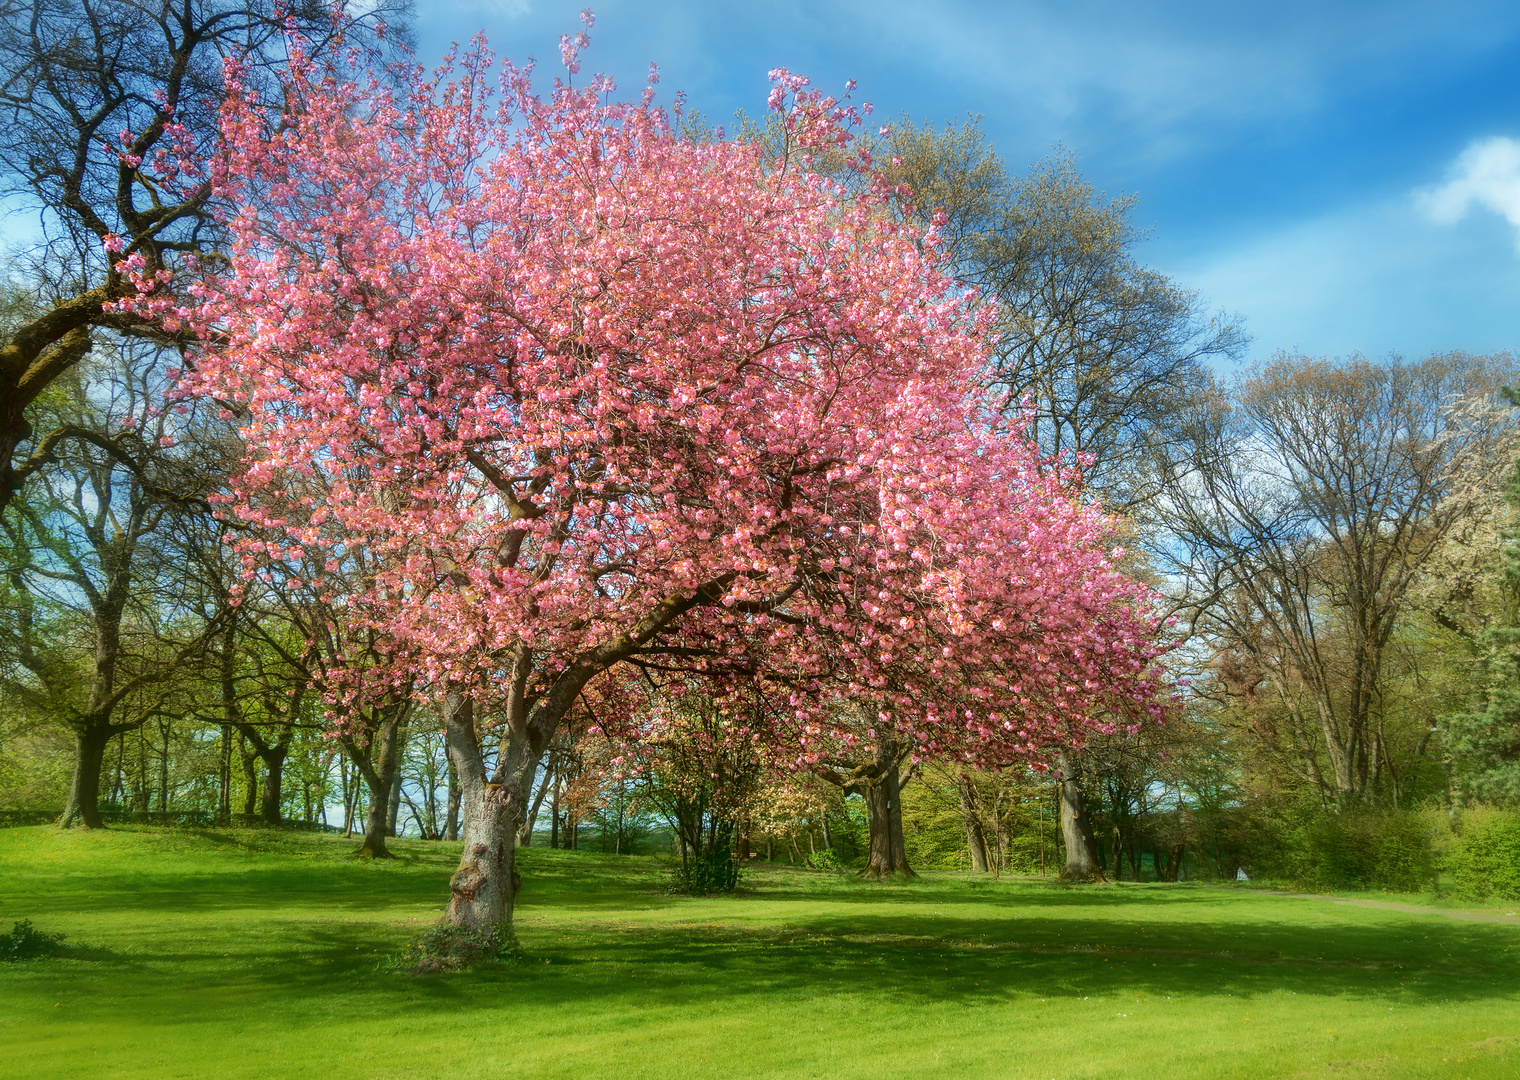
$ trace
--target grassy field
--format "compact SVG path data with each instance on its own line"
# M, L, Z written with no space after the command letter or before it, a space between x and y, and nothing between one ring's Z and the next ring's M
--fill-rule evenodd
M69 937L70 957L0 965L0 1077L59 1078L792 1077L1204 1078L1209 1077L1520 1077L1520 928L1220 889L1150 884L1080 889L932 874L913 884L870 884L845 875L783 868L755 870L739 897L705 900L666 897L658 861L528 849L518 929L529 958L513 968L415 978L387 970L385 961L438 915L457 847L400 840L401 860L369 865L345 858L353 843L316 835L123 828L89 835L42 828L0 829L0 932L22 917Z

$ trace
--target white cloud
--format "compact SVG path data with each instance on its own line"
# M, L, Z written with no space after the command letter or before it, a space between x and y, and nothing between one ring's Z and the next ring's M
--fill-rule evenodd
M1450 178L1444 185L1417 194L1418 203L1428 218L1440 224L1455 224L1463 218L1474 204L1499 214L1517 229L1516 246L1520 251L1520 141L1504 136L1472 142L1457 158L1450 171Z
M1481 220L1453 227L1437 226L1402 197L1345 206L1310 219L1286 223L1234 241L1220 249L1160 266L1188 286L1200 289L1212 304L1244 314L1255 339L1252 354L1260 359L1281 347L1324 356L1359 351L1374 355L1396 352L1411 356L1459 348L1475 353L1520 349L1520 264L1492 227Z

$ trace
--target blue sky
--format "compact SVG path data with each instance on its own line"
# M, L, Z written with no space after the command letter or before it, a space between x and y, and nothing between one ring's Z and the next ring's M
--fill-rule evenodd
M767 69L783 65L836 92L850 77L884 114L937 122L978 114L997 151L1017 170L1063 144L1098 187L1139 195L1137 222L1154 230L1138 255L1222 308L1245 315L1257 359L1283 347L1315 354L1520 350L1520 4L1492 2L1198 3L765 2L591 0L598 17L582 73L605 72L635 94L652 59L661 65L664 96L680 89L713 122L764 110ZM417 0L419 59L431 64L449 44L484 28L497 54L538 57L546 77L558 69L557 36L576 31L583 0Z

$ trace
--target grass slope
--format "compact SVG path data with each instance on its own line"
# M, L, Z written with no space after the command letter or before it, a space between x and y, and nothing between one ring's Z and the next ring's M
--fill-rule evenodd
M438 915L458 846L400 840L396 862L368 865L345 858L353 843L315 835L118 828L104 833L64 833L42 827L0 830L0 933L27 916L41 929L69 934L70 957L0 965L0 1077L118 1078L735 1077L1179 1078L1307 1076L1493 1078L1520 1076L1520 929L1217 889L1149 885L1078 889L936 874L914 884L876 884L814 871L758 868L740 897L706 900L665 897L658 861L528 849L518 931L531 959L511 969L415 978L385 971L383 961Z

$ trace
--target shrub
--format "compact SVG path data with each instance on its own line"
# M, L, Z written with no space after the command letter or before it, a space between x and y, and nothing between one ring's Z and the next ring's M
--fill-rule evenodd
M1273 823L1275 850L1267 861L1270 875L1285 878L1305 888L1325 890L1378 888L1395 891L1422 891L1433 879L1435 870L1430 823L1418 812L1357 807L1339 812L1302 801L1280 811Z
M59 955L65 950L61 944L64 934L50 934L37 930L28 918L15 923L12 931L6 935L0 935L0 961L17 961Z
M739 865L728 842L720 842L705 851L685 854L672 866L669 892L680 895L708 895L733 892L738 885Z
M522 951L510 926L503 924L490 937L446 923L439 923L425 931L407 945L404 953L394 961L392 967L415 974L429 974L452 970L465 970L490 962L510 962L521 958Z
M1454 890L1459 896L1470 899L1520 899L1520 814L1482 814L1468 814L1459 840L1454 846L1446 864L1452 873Z
M817 869L834 870L843 870L843 864L837 854L831 849L826 849L820 851L812 852L807 855L805 861L807 866Z

